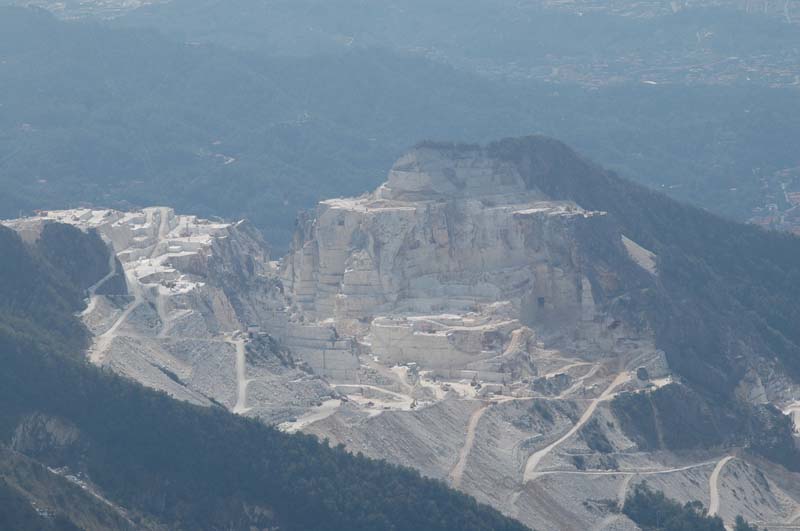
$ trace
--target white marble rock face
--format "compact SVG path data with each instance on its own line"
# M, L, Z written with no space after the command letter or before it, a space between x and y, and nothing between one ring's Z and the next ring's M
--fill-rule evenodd
M323 200L311 216L301 221L293 248L282 264L283 285L305 322L331 320L342 330L359 329L347 323L366 323L362 336L354 339L368 345L372 354L389 363L413 362L430 369L462 369L479 360L501 356L508 347L514 330L548 321L563 321L562 326L576 327L596 321L591 285L575 259L574 223L601 219L605 213L587 211L570 202L549 201L540 191L527 189L515 168L472 151L459 158L443 157L436 149L419 148L402 157L390 172L387 182L371 194L356 198ZM507 315L497 316L488 308L500 302L507 303Z

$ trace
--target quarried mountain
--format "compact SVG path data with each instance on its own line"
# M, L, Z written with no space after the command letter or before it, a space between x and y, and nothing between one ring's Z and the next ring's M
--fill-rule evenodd
M93 334L88 352L91 362L211 411L226 423L218 405L286 431L313 434L351 452L408 466L460 489L537 529L631 529L635 522L620 509L642 481L681 503L698 501L728 524L740 516L758 523L791 525L799 507L797 433L792 418L800 408L794 298L799 244L795 238L729 222L631 183L581 157L560 141L534 136L476 145L423 142L400 157L376 191L358 197L329 199L299 216L289 254L273 262L265 243L243 222L209 221L161 207L129 212L94 209L40 212L38 216L8 223L23 235L41 235L51 224L66 223L99 237L112 248L118 260L108 260L106 276L124 277L126 290L115 295L89 289L89 304L80 316ZM692 519L703 513L693 506L675 517Z
M84 308L85 285L72 283L69 272L87 271L83 284L104 280L90 273L98 263L114 264L98 232L84 233L71 226L49 223L39 232L20 231L23 237L39 235L26 242L16 232L0 226L0 307L0 442L0 523L10 529L55 529L102 528L129 529L459 529L525 529L519 524L436 481L421 478L417 472L346 453L343 448L331 448L308 436L282 434L262 423L236 417L217 406L206 408L191 406L74 359L89 337L75 314ZM67 236L53 243L46 235L50 231ZM64 241L75 247L73 252L63 246Z

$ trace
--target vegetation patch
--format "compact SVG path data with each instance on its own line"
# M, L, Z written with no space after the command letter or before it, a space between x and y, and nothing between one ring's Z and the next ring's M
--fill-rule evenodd
M623 513L636 523L644 531L725 531L725 527L721 518L717 516L709 516L702 503L698 501L692 501L682 505L676 501L669 499L661 492L653 490L644 482L636 485L628 495L624 504ZM750 526L740 515L736 520L735 531L758 531L757 527Z

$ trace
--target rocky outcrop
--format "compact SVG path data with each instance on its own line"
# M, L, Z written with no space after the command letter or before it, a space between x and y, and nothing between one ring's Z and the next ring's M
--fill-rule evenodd
M277 378L301 379L308 376L299 369L283 370L277 377L271 364L248 372L243 352L248 335L268 335L283 342L290 332L281 283L270 260L269 250L258 232L245 222L217 222L177 214L170 208L148 208L140 211L128 212L88 209L42 212L37 217L15 221L13 227L34 242L50 224L64 223L98 234L114 252L116 259L108 261L106 280L88 290L89 302L81 317L95 336L89 354L90 360L180 399L203 405L218 403L245 412L248 383L258 389L260 380L273 381ZM308 407L331 392L325 386L298 384L292 392L284 392L278 400L257 408L260 414L281 421L295 414L298 408ZM128 293L101 289L118 277L123 277Z
M47 455L51 456L75 445L80 440L80 433L77 428L70 423L61 419L36 413L26 417L16 428L12 437L10 447L14 450L24 454L34 456Z
M463 311L499 300L514 300L529 320L559 312L573 316L583 303L591 305L591 293L583 294L583 279L579 264L575 263L572 237L575 221L604 216L599 212L588 212L569 202L547 202L539 193L526 191L511 167L494 168L492 162L477 155L454 163L454 168L441 168L445 161L433 151L422 149L401 159L391 172L388 182L373 194L360 198L323 201L312 219L306 220L284 265L284 280L301 310L316 318L356 319L391 312Z
M533 328L540 339L559 340L562 346L583 351L600 348L601 355L626 344L654 351L651 339L625 322L612 317L593 294L613 291L614 276L596 266L584 249L585 240L593 235L607 240L617 258L654 273L654 255L614 230L603 212L589 211L570 201L551 201L543 192L526 184L514 164L490 157L481 147L422 145L402 157L390 171L387 182L373 193L358 198L323 200L314 213L301 215L292 248L282 265L281 277L295 318L306 323L328 321L341 333L349 333L371 353L389 364L415 362L429 370L461 370L481 360L498 358L510 348L514 332ZM530 355L532 346L527 342L524 351Z

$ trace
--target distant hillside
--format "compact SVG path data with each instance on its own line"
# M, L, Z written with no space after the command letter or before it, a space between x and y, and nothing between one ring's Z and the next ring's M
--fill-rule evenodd
M0 227L0 472L0 524L7 529L74 529L78 526L142 529L290 529L307 530L374 529L523 530L523 526L436 481L421 478L417 472L347 454L342 448L330 448L309 436L281 434L257 421L239 418L220 408L195 408L88 365L74 358L86 335L72 313L82 306L82 289L69 281L44 257L52 254L26 245L9 229ZM75 229L63 229L74 231L75 251L92 246L92 235L83 236ZM88 267L95 257L82 253L70 257ZM70 486L69 478L86 488Z
M443 138L471 142L540 132L562 138L609 168L717 211L744 219L764 200L757 176L798 164L794 140L800 133L800 115L784 111L796 103L796 91L749 86L705 87L630 85L589 90L575 86L533 82L494 81L416 56L382 48L354 47L303 57L280 57L264 51L232 51L213 44L190 43L146 29L111 29L98 23L61 22L44 11L0 7L0 188L0 217L16 217L21 209L69 207L83 202L118 207L166 204L204 216L248 217L280 248L288 244L296 211L329 196L358 194L375 187L398 155L421 138Z
M602 2L534 0L440 0L434 4L417 0L339 0L335 6L324 0L232 0L222 3L211 0L174 0L133 10L117 20L115 24L152 27L176 33L191 41L214 42L239 49L258 49L285 55L311 55L333 49L377 46L425 53L438 59L494 77L513 76L603 85L646 79L684 84L742 81L749 75L753 83L794 82L793 74L769 76L771 66L783 64L789 68L798 51L786 46L795 40L797 28L785 22L785 16L769 17L761 9L743 10L738 2L699 1L670 3L627 0ZM767 57L750 72L737 62L754 56ZM800 16L797 6L786 5L787 12Z

